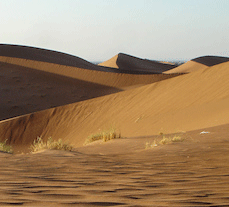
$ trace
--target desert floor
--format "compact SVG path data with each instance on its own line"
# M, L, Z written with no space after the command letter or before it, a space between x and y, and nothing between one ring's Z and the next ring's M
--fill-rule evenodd
M210 133L200 134L202 130L188 132L179 135L186 139L182 142L170 144L145 149L146 142L152 143L156 139L161 139L161 135L151 137L123 138L104 143L96 143L86 147L77 148L72 152L58 151L48 150L33 154L21 154L11 155L4 153L0 153L0 160L1 164L0 173L0 205L5 206L19 205L28 206L70 206L229 206L229 153L228 155L229 142L227 138L228 134L228 125L223 126L216 127L203 130Z

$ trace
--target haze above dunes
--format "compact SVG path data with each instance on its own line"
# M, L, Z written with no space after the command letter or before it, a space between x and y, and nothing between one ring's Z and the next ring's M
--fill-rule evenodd
M39 154L11 155L0 154L0 159L8 159L12 165L12 175L4 174L5 183L9 184L11 179L19 181L25 179L30 185L23 183L18 187L22 193L13 199L15 203L30 204L37 204L38 196L46 196L43 204L58 203L62 205L70 205L76 203L83 206L141 205L146 207L150 203L163 206L190 206L208 203L213 206L229 204L227 189L229 156L220 154L227 152L228 147L229 99L229 57L204 56L193 59L179 66L146 60L129 55L121 53L97 66L83 59L59 52L29 47L1 44L0 52L0 140L8 143L14 147L16 153L28 153L35 138L40 135L46 141L50 136L55 140L61 139L74 147L74 152L60 152L46 151ZM97 133L110 128L114 126L123 138L104 143L98 142L88 146L84 146L85 139L91 134ZM185 138L184 142L154 148L146 151L144 143L162 138L159 133L169 136L176 133ZM39 166L52 166L44 172L37 165L33 169L25 166L21 160L25 160L29 163L37 162L39 158ZM10 198L4 190L0 204L9 204ZM104 196L109 200L104 203L97 197L92 195L93 188L100 195ZM59 191L59 198L51 196L58 194L54 188L63 184L68 191ZM25 191L26 185L30 190L31 184L38 193L33 195ZM17 159L21 170L29 175L17 175ZM62 163L69 172L78 171L78 177L63 170ZM153 190L162 197L155 200L155 196L148 193ZM77 183L79 191L75 192L72 185ZM124 197L117 186L122 186L125 193ZM167 194L173 189L177 191L176 195ZM112 181L108 176L116 177L118 181ZM199 191L203 192L204 196L196 197ZM173 184L187 181L187 185ZM203 135L199 135L201 131L210 132ZM223 182L219 182L219 176L223 176ZM38 181L43 182L42 187L38 185ZM155 184L154 176L159 181ZM156 170L152 176L152 168ZM52 163L52 157L57 161ZM92 186L86 186L90 181ZM107 176L102 179L101 174ZM50 186L47 193L46 186ZM102 183L100 186L95 180ZM4 169L9 169L4 164ZM43 179L46 175L49 179Z

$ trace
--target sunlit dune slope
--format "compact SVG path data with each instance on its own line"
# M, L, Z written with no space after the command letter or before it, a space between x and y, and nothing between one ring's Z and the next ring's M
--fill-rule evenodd
M165 74L183 73L188 73L199 70L200 69L205 69L209 67L205 65L194 61L189 61L173 69L163 72Z
M120 70L127 71L129 70L134 71L141 71L157 73L161 73L164 71L169 70L176 67L175 65L163 63L161 62L148 60L146 59L141 59L136 57L121 53L119 53L119 54L104 62L99 64L99 65L108 67L117 68Z
M207 67L216 65L221 63L228 62L229 60L229 58L225 57L211 56L203 56L191 60L175 68L164 72L164 74L181 73L187 73L195 71L201 69L206 69Z
M25 146L31 144L36 137L42 135L44 139L51 136L55 139L61 138L65 141L72 143L75 146L82 146L87 136L92 133L95 133L103 129L106 129L113 125L120 131L124 137L140 136L157 134L161 131L167 133L191 130L221 125L228 123L229 111L228 104L229 106L229 84L228 80L229 76L229 63L223 63L218 65L181 76L126 91L73 104L47 110L0 122L0 134L1 140L8 139L11 144L21 145Z

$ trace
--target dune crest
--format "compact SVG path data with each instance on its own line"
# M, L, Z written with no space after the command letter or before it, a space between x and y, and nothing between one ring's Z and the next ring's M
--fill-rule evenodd
M195 62L191 60L192 61L189 61L173 69L163 72L164 74L168 74L183 73L188 73L196 71L200 69L205 69L209 67L205 65L197 62Z
M178 67L164 72L164 74L182 73L188 73L196 71L201 69L202 70L207 68L208 67L223 63L229 61L229 58L225 57L213 56L203 56L191 60L179 66Z
M99 64L99 65L107 67L117 68L122 71L130 71L128 70L135 71L141 71L155 73L162 73L162 72L176 67L175 65L163 63L158 61L154 61L145 59L138 58L133 56L121 53L119 53L119 54L104 62Z

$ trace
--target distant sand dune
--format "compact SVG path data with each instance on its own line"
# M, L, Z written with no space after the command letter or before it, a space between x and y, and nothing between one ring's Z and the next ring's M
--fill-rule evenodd
M163 72L164 74L168 74L183 73L188 73L196 71L200 69L205 69L209 67L205 65L197 62L191 61L189 61L173 69Z
M140 84L146 84L176 76L178 75L153 74L136 74L116 73L108 72L92 70L75 67L61 65L57 64L38 61L16 58L0 56L0 62L8 63L35 69L42 71L60 75L67 77L74 78L81 80L99 84L107 86L120 88L133 85Z
M202 64L203 64L207 66L213 66L221 63L228 62L229 60L229 58L228 57L212 56L201 56L203 57L199 57L191 60Z
M141 71L157 73L161 73L164 71L169 70L176 67L175 65L163 63L161 62L148 60L146 59L141 59L136 57L121 53L119 53L119 54L104 62L99 64L99 65L108 67L117 68L120 70L127 71L125 70Z
M207 67L216 65L221 63L228 62L229 60L229 58L225 57L211 56L203 56L191 60L175 68L164 72L164 74L182 73L187 73L199 70L200 69L206 69Z
M60 52L44 49L26 46L12 45L4 44L0 44L0 56L15 58L22 59L38 61L62 65L75 67L92 70L99 71L118 73L126 73L131 74L133 73L142 74L159 73L155 70L145 70L144 67L139 67L139 61L132 62L135 64L128 65L128 69L126 66L124 70L117 70L117 68L107 67L96 65L89 62L81 58L75 56ZM137 59L127 55L124 55L124 59L125 61ZM142 61L141 59L138 59L142 62L147 62L146 60ZM151 62L153 61L148 61Z

